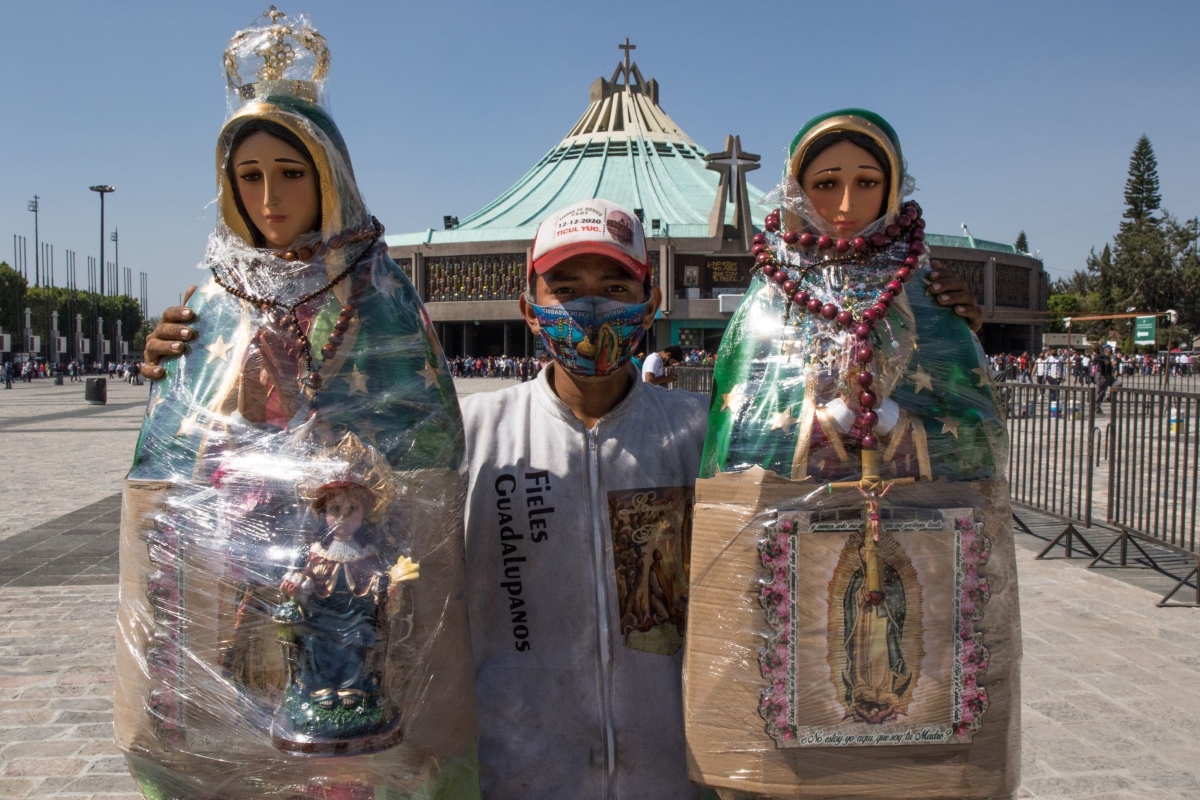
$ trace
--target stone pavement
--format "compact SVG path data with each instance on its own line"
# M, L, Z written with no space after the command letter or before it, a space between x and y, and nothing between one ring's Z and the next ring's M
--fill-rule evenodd
M131 799L139 797L111 740L112 672L115 645L117 492L132 451L146 387L110 386L110 407L88 407L77 387L51 387L46 381L8 393L0 389L0 449L11 457L14 435L25 459L21 465L3 463L0 517L8 528L0 541L0 797ZM1151 571L1087 571L1080 560L1035 560L1033 556L1062 526L1038 515L1021 513L1033 533L1017 535L1024 634L1023 798L1143 798L1147 800L1200 798L1200 689L1200 610L1154 606L1170 580ZM499 380L459 381L463 393L499 388ZM61 462L86 458L87 470L64 467ZM1104 534L1084 531L1090 539Z
M89 405L83 400L84 384L67 382L61 387L53 386L51 380L39 379L30 384L14 383L12 390L0 390L0 540L120 492L122 480L128 468L148 396L148 383L135 387L115 379L108 380L108 406Z

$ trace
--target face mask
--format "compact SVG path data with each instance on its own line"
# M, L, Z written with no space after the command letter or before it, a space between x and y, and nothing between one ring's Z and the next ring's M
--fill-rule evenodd
M625 366L645 332L642 325L649 303L633 304L593 296L577 299L561 305L541 306L530 303L541 328L541 337L545 346L557 362L574 375L589 377L606 376Z

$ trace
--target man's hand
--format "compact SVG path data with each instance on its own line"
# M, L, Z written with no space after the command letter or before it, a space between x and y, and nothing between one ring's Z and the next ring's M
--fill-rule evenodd
M152 333L147 337L143 354L144 360L140 370L143 377L152 381L165 377L165 369L159 365L160 360L178 357L186 351L183 343L195 339L195 332L187 325L195 322L196 314L185 305L198 287L194 285L188 288L183 299L184 305L167 308L164 312Z
M972 332L978 334L982 327L982 311L979 307L975 295L967 288L964 280L956 274L945 268L937 261L932 261L927 293L932 296L939 305L954 308L955 313L964 318Z

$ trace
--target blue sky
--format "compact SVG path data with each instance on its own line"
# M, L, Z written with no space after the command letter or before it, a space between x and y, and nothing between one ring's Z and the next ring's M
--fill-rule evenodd
M590 82L613 71L625 35L638 46L633 55L645 76L659 80L664 110L703 147L719 149L727 133L741 134L744 148L762 155L764 166L750 177L763 190L777 182L786 144L808 117L835 108L860 105L885 115L898 131L932 231L957 234L965 221L976 237L1010 242L1023 227L1053 276L1068 274L1111 237L1119 221L1129 156L1139 135L1148 134L1157 153L1165 207L1184 218L1200 214L1200 159L1197 155L1200 2L859 2L774 2L438 3L279 1L285 13L309 12L331 47L330 108L346 138L367 203L392 233L439 227L444 213L465 217L504 191L563 136L586 107ZM60 281L64 249L76 250L80 277L99 244L98 200L86 187L103 181L118 188L107 200L107 226L120 228L122 265L150 274L152 311L163 307L194 280L213 221L213 146L226 110L221 56L227 39L265 9L265 2L0 2L0 99L0 259L12 261L12 233L28 236L32 265L33 220L25 205L36 192L42 199L41 238L54 244Z

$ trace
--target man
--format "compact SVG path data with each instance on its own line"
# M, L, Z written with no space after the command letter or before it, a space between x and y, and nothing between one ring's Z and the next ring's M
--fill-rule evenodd
M519 307L529 327L546 345L545 366L532 382L462 398L469 476L466 547L471 624L478 683L481 781L488 800L597 798L699 798L702 790L687 781L681 694L682 637L685 625L692 494L707 425L707 398L640 382L629 359L662 301L658 288L651 288L644 231L633 212L600 198L576 204L551 215L538 229ZM144 374L153 380L164 376L157 360L180 354L196 320L189 308L168 308L146 345ZM973 296L958 277L936 270L928 290L979 329L980 315Z
M604 200L589 200L554 213L539 227L528 268L528 290L518 303L527 323L555 359L536 381L461 400L468 447L467 568L473 590L470 605L480 708L482 787L488 798L695 798L701 790L688 782L682 729L681 672L688 520L706 425L706 398L639 382L629 359L662 300L658 289L651 289L643 228L631 211ZM603 355L604 328L617 337Z
M1092 362L1092 377L1096 385L1095 408L1095 414L1104 415L1103 404L1110 387L1114 381L1112 358L1112 346L1104 345L1100 353L1096 354Z
M677 345L671 345L659 351L650 354L645 360L641 368L642 377L645 382L658 386L668 385L676 380L675 374L667 374L667 368L676 366L683 360L682 348Z

